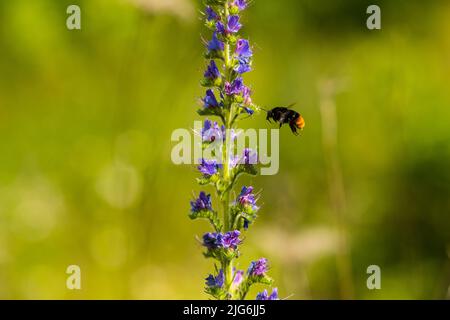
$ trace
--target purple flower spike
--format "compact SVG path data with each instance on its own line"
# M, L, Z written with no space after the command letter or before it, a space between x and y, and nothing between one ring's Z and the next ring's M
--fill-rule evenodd
M197 213L204 210L212 210L211 195L206 195L206 193L202 191L203 192L200 192L199 196L195 201L191 201L190 203L191 207L191 212L196 213Z
M219 107L219 104L215 96L214 92L210 89L209 88L206 92L206 96L202 100L204 104L204 108L210 108Z
M211 288L222 288L224 284L224 275L223 270L220 270L218 275L215 278L214 276L210 274L205 280L206 280L206 285Z
M221 77L220 71L219 70L214 60L211 60L210 63L207 68L206 72L204 73L204 77L211 80L214 80Z
M252 262L247 272L251 276L261 276L265 274L268 270L267 262L268 264L268 262L266 258L262 258L256 261Z
M262 258L252 261L247 269L239 270L233 267L235 261L239 258L244 239L243 235L255 222L258 217L260 196L252 186L242 186L240 193L234 194L237 187L237 178L242 174L258 176L258 149L239 148L235 142L243 131L237 129L237 122L248 118L260 109L253 101L251 87L242 77L253 69L254 44L240 35L243 24L241 13L253 2L249 0L203 0L202 22L209 32L208 40L203 40L205 63L200 84L206 92L199 99L198 115L209 117L203 123L203 127L193 129L202 155L196 158L196 164L199 172L197 181L201 186L212 185L223 204L223 219L212 207L211 195L203 191L190 202L191 211L188 216L192 220L200 219L208 221L212 230L205 230L200 240L204 257L215 261L214 270L205 277L205 293L218 300L232 300L246 298L253 284L271 285L272 281L268 274L269 268L268 259ZM269 288L257 294L256 300L279 300L277 288Z
M257 300L279 300L278 295L278 289L276 288L274 288L270 296L268 294L267 290L265 290L261 293L258 293L256 299Z
M217 173L219 171L217 170L221 168L221 165L217 163L217 161L213 159L211 160L202 159L201 162L202 163L198 166L198 170L204 175L207 176L211 176Z

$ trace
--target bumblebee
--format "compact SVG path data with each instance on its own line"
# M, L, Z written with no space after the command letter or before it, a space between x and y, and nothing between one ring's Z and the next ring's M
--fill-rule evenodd
M270 122L274 121L280 124L280 128L285 124L289 124L290 129L295 135L299 134L297 130L302 130L305 126L305 121L303 117L297 112L289 108L293 105L286 107L277 107L267 111L267 115L266 120Z

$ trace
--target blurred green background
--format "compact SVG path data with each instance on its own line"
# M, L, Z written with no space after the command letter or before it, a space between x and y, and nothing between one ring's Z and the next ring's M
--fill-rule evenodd
M204 299L203 279L212 269L212 261L203 259L196 237L209 229L207 223L191 222L187 216L192 193L198 191L194 167L173 165L170 160L172 130L192 127L196 116L197 100L205 91L199 85L203 67L201 36L208 37L199 17L200 1L178 0L18 0L0 2L0 298L47 298ZM254 90L254 101L260 105L276 106L295 102L308 124L301 138L293 136L286 127L281 133L280 174L244 180L262 191L260 218L245 238L240 265L244 269L252 259L265 255L271 262L271 272L282 297L294 299L346 298L369 299L446 299L450 283L450 7L449 1L376 1L382 10L382 31L369 31L366 27L366 7L374 2L361 0L255 0L245 14L245 33L255 45L254 71L245 78ZM82 291L66 290L66 267L74 263L82 267ZM82 31L66 30L67 5L78 4L82 11ZM366 267L375 264L382 268L382 290L368 291ZM248 127L269 128L262 114L245 123Z

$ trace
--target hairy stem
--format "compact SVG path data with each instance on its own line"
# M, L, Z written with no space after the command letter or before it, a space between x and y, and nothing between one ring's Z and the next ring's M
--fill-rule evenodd
M228 70L230 67L230 45L227 41L225 44L225 66ZM229 8L228 1L226 1L224 5L225 7L225 15L224 19L225 23L228 19L229 15Z
M231 183L230 164L230 143L231 137L230 130L233 124L233 105L231 102L227 107L228 111L224 123L226 130L226 141L224 145L223 160L223 177L224 181L227 186ZM224 232L230 231L232 227L230 219L230 188L228 186L227 189L222 196L224 223ZM227 81L231 81L232 69L230 51L231 51L229 42L225 42L224 53L224 66L225 70L224 74ZM224 280L226 288L229 290L233 280L233 260L227 260L229 261L224 261L222 267L224 271ZM224 5L224 21L227 21L229 16L229 5L227 0Z
M230 148L229 144L230 138L229 129L231 129L232 123L232 104L230 103L226 117L224 123L226 130L226 141L224 146L223 159L223 176L224 182L228 185L230 182ZM225 232L229 231L231 227L230 224L230 214L229 210L230 192L228 187L222 196L223 205L224 225ZM227 42L225 42L225 70L226 80L230 82L231 69L230 48L230 44ZM224 21L227 21L229 14L229 6L227 0L224 5Z

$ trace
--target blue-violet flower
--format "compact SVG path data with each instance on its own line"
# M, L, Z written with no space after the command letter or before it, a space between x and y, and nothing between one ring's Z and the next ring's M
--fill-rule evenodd
M247 272L250 276L261 276L265 274L268 270L268 266L267 264L268 262L266 258L262 258L258 260L251 262L251 264Z
M223 270L220 270L218 275L215 278L214 276L210 274L205 280L206 280L206 285L211 288L222 288L224 284L224 275Z
M206 12L206 18L208 21L217 20L218 18L218 16L216 12L209 6L206 9L205 14Z
M258 293L256 299L257 300L279 300L278 295L278 289L276 288L274 288L270 296L269 297L268 293L266 289L261 293Z
M247 7L247 1L245 0L234 0L233 4L238 7L238 9L242 11L243 10Z
M212 108L219 107L219 104L215 96L214 92L210 89L209 88L206 92L206 96L202 100L204 104L203 107L206 108Z
M212 39L209 43L208 41L207 48L208 48L209 52L222 51L224 50L224 43L217 38L217 35L214 31Z
M204 74L204 77L207 79L214 80L221 77L221 74L214 60L211 60L209 65L208 65L207 69Z
M216 29L217 27L217 32L223 35L225 35L233 33L237 33L241 29L242 25L239 21L239 16L235 15L231 15L233 16L229 16L227 22L226 27L221 21L217 22Z
M218 171L222 166L222 165L217 163L217 160L213 159L209 160L205 159L201 159L201 163L198 167L198 169L203 175L207 176L211 176L217 173Z
M212 210L211 195L207 195L204 191L200 192L199 196L195 201L191 201L190 203L191 207L191 212L196 213L197 213L204 210Z

